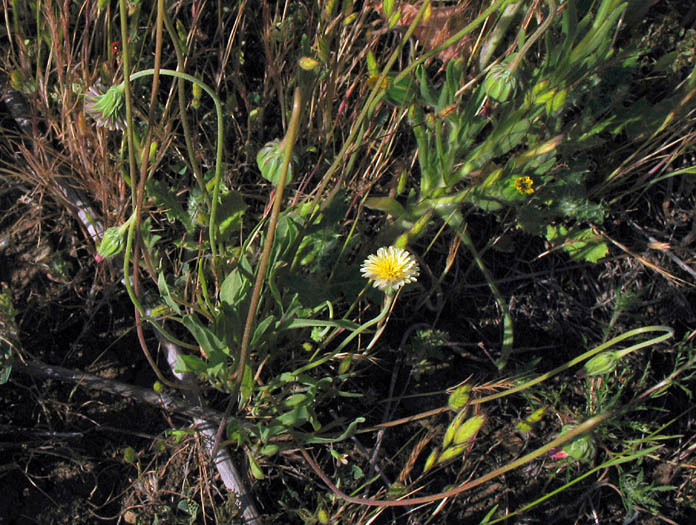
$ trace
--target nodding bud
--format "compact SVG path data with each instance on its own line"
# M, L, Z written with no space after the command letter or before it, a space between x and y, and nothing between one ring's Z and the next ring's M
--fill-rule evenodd
M110 227L105 231L98 248L97 258L99 256L101 260L109 258L118 254L122 251L125 245L124 231L119 227Z
M608 374L615 370L619 360L618 352L608 351L599 354L585 364L583 369L577 374L581 377L588 377Z
M517 79L515 75L506 64L495 64L489 71L483 85L484 90L489 97L499 102L506 102L510 97L515 95L517 88Z

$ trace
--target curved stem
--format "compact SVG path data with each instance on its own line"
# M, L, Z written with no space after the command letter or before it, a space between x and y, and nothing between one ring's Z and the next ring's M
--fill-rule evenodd
M516 387L487 396L471 400L470 405L478 405L522 391L549 379L568 369L585 361L616 344L626 339L648 332L663 331L664 334L636 344L620 352L630 352L665 341L674 335L674 330L666 326L649 326L632 330L616 337L588 351L568 362L552 370L534 378ZM448 406L444 406L424 412L364 429L366 432L383 428L387 428L422 419L450 410Z
M437 212L446 224L450 225L470 252L481 272L484 276L500 310L503 320L503 338L501 348L501 356L496 363L499 370L504 369L511 353L514 340L514 329L511 315L507 304L496 284L495 280L480 256L472 240L467 231L465 222L460 212L456 210L452 213L447 214L445 210L437 209Z
M356 337L370 327L380 322L386 317L390 310L395 298L395 294L386 294L384 305L381 311L376 317L362 325L350 334L346 338L336 349L316 361L310 363L293 372L293 374L299 374L316 367L332 359L337 355ZM369 345L371 347L374 343L374 339Z
M480 404L507 396L508 395L519 392L544 381L594 356L620 342L624 340L643 333L657 331L661 331L665 332L664 334L634 345L624 350L624 354L649 346L656 344L672 337L674 333L672 328L665 326L649 326L632 330L622 334L586 352L572 360L552 370L518 386L504 391L477 399L472 401L472 404Z
M216 217L222 174L222 159L224 140L224 133L222 104L216 93L206 84L194 76L178 71L164 69L160 69L159 74L165 76L169 76L189 81L201 87L212 99L216 107L217 127L217 138L215 167L214 184L210 214L209 227L209 234L213 259L213 268L216 268L217 248L217 232ZM143 77L153 75L155 71L154 69L146 69L130 75L130 80L133 81Z
M556 12L556 4L555 0L548 0L549 10L549 14L542 24L537 29L533 35L526 41L522 48L515 57L510 66L510 72L514 73L520 65L522 60L531 47L548 29L555 18Z
M193 140L189 123L186 111L186 103L184 85L184 79L178 78L178 91L179 113L188 155L192 170L207 205L211 206L210 196L201 173L200 166L195 156L193 145ZM184 73L185 67L185 63L184 54L177 34L169 15L165 9L164 18L164 23L173 45L177 56L177 69Z
M588 433L605 421L618 415L619 411L609 411L588 419L576 427L537 449L519 458L476 479L462 484L454 488L441 493L425 496L400 500L380 500L368 498L351 497L336 487L317 465L306 450L301 447L300 451L307 462L314 471L334 494L348 502L370 506L381 507L394 507L425 504L452 497L478 486L517 468L584 434Z
M454 488L438 494L395 501L352 497L344 493L333 484L304 448L300 448L301 453L310 466L332 492L342 499L352 503L378 507L391 507L423 504L441 500L455 496L520 467L581 436L590 432L610 419L621 416L629 412L648 396L670 384L677 376L692 367L696 358L692 358L680 368L672 373L669 377L645 391L624 406L589 418L577 426L555 438L546 444L519 458L476 479L464 483ZM576 363L604 349L609 345L645 331L667 330L666 334L638 345L646 346L663 340L673 335L673 330L667 327L659 326L652 326L630 331L621 335L571 361Z

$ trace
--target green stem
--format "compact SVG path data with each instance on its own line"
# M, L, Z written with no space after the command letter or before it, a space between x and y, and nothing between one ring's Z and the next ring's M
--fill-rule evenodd
M235 375L235 380L225 412L218 428L210 457L215 457L217 450L220 445L223 431L234 406L244 378L244 374L248 357L254 321L267 268L269 264L272 246L281 206L283 194L292 157L292 153L297 136L302 108L302 100L301 91L298 86L294 91L293 109L287 132L283 142L284 150L283 161L276 189L267 235L264 243L264 247L251 297Z
M213 90L197 78L182 72L164 69L160 69L158 74L182 79L197 84L210 95L216 105L218 131L215 174L215 183L209 230L212 252L215 259L216 234L215 216L222 173L223 131L222 118L222 104ZM134 292L129 277L130 256L132 252L136 221L132 221L129 227L123 265L124 283L131 300L141 316L150 323L169 340L183 347L190 348L190 345L174 337L161 327L148 315ZM126 100L126 114L130 172L132 182L135 171L134 139L132 121L132 108L129 96L130 92L130 81L155 74L155 69L147 69L135 73L130 76L126 75L124 81ZM133 202L134 214L137 214L139 209L133 191ZM127 48L124 44L124 70L126 72Z
M442 219L453 228L464 244L469 250L477 265L484 276L500 310L503 318L503 338L500 359L495 363L500 371L504 369L511 353L514 339L514 331L512 319L507 303L497 287L494 279L481 258L471 238L466 230L466 226L460 212L456 211L448 215L444 210L436 210Z
M222 160L224 137L222 103L216 93L206 84L194 76L178 71L164 69L160 69L159 74L165 76L169 76L185 80L198 85L211 97L216 107L217 125L217 138L214 185L210 215L209 228L209 233L211 248L213 259L213 267L216 268L217 246L217 236L216 217L222 174ZM130 80L134 81L140 78L154 74L155 69L146 69L130 75Z
M549 10L549 14L544 22L539 26L535 32L526 42L514 59L509 69L510 73L514 73L520 65L522 60L531 47L542 34L547 31L554 19L556 14L556 5L555 0L548 0Z
M184 135L189 160L194 174L206 203L210 207L211 203L209 194L202 176L199 164L194 153L193 140L186 111L186 103L184 85L184 79L178 78L178 94L180 119ZM164 17L164 23L174 47L177 58L177 69L182 72L185 70L185 63L184 54L176 31L168 14L165 10Z
M130 54L128 40L128 31L127 22L128 18L125 0L119 0L119 13L122 47L122 55L123 59L122 64L124 75L124 92L126 111L126 134L128 149L128 154L129 174L132 188L136 188L136 171L135 144L133 122L132 94L130 80ZM136 191L131 192L133 210L135 211L137 207Z
M637 343L622 351L624 354L633 351L665 341L673 336L674 332L672 328L664 326L649 326L632 330L616 337L588 351L568 362L519 386L497 393L474 400L471 404L480 404L507 396L524 390L542 382L590 358L624 340L644 333L660 331L665 333L644 342Z
M132 252L135 233L135 216L139 210L135 210L128 220L128 226L123 264L124 283L130 299L141 317L150 324L167 339L173 343L184 348L195 350L199 350L199 347L185 342L178 339L158 324L154 318L148 315L137 296L133 288L129 278L130 264L130 256Z
M327 362L332 359L337 355L356 337L370 327L382 321L387 315L390 310L395 298L396 294L386 294L384 305L381 311L376 317L362 325L350 334L346 338L336 349L316 361L310 363L293 372L293 375L298 375L306 371L317 367ZM370 346L374 343L374 339L370 344Z

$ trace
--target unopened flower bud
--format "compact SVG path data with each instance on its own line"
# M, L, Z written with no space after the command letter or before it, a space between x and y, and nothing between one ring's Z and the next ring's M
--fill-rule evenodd
M514 95L517 89L517 80L513 72L511 72L508 66L504 64L497 64L491 68L483 84L484 90L489 97L499 102L504 102Z
M584 365L584 376L591 376L604 375L614 371L619 361L619 357L616 352L609 351L598 354Z

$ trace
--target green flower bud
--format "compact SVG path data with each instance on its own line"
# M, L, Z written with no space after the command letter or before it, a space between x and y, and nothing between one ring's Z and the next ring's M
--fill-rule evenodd
M313 71L318 68L322 64L317 60L313 58L305 56L299 59L299 65L303 70L308 71Z
M132 447L127 447L124 451L124 460L129 463L133 463L136 459L137 455L135 451Z
M546 108L548 113L553 113L557 112L562 109L565 103L567 96L567 90L563 89L557 92L551 101L548 102Z
M593 358L584 365L584 375L591 376L604 375L614 371L619 361L619 357L617 353L612 351L607 351L599 354Z
M491 98L499 102L506 102L510 97L515 95L517 88L517 80L513 72L512 73L506 64L497 64L490 69L483 85L485 93Z
M347 373L350 369L352 364L352 357L349 355L346 357L340 362L338 371L339 375L343 375Z
M191 104L194 109L198 109L200 106L200 101L202 93L202 89L200 85L196 83L194 83L192 89L192 91L193 99Z
M356 12L349 15L343 20L342 24L345 26L352 24L358 17L359 13Z
M450 447L443 451L438 460L438 464L442 464L445 463L459 455L463 454L469 446L468 444L461 444Z
M267 180L273 184L278 184L280 177L284 154L284 147L283 142L275 139L264 146L258 153L256 158L258 166L262 176ZM290 182L292 178L292 163L290 163L286 179L286 183Z
M104 259L109 258L121 253L125 245L125 230L120 227L111 227L107 229L102 238L97 251L99 256Z
M591 458L595 452L595 448L594 441L591 435L587 434L583 434L562 446L562 450L571 457L577 460L586 460ZM565 425L562 431L564 433L572 429L573 425Z
M486 420L485 415L478 415L470 418L459 427L454 437L454 443L457 445L464 443L472 439L484 424Z
M405 493L406 491L406 487L402 482L396 481L389 487L388 492L389 496L399 496Z
M460 426L464 421L468 413L468 407L465 405L456 416L455 416L446 430L443 438L443 442L442 446L445 448L453 441L456 433Z
M122 112L125 100L125 85L122 83L113 86L106 91L106 93L101 93L99 89L93 86L88 91L88 93L85 97L85 111L95 120L97 125L106 127L110 129L124 129Z
M317 513L317 521L321 524L328 524L330 520L329 514L328 513L324 508L320 507Z
M465 384L454 391L449 395L448 402L449 408L453 411L457 412L461 410L468 402L470 398L471 385Z
M536 410L529 415L521 421L517 423L516 428L519 432L528 433L533 430L533 426L540 421L546 412L547 409L543 407Z

